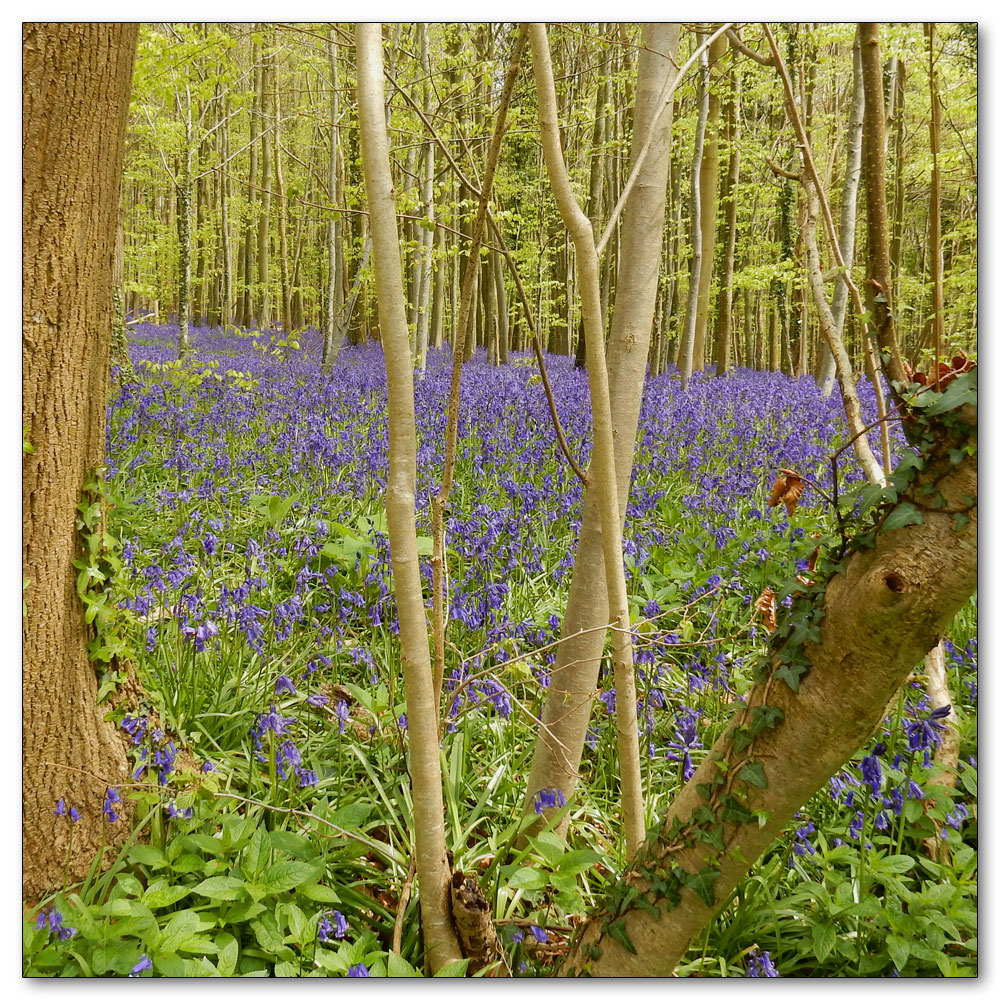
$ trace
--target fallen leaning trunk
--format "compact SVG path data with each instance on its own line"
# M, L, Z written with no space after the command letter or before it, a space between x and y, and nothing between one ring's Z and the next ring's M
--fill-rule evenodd
M589 919L562 966L561 975L660 976L669 974L727 896L800 808L870 737L881 721L888 701L975 590L977 577L977 411L971 405L945 413L946 423L931 421L936 438L922 454L923 467L874 532L874 544L846 557L828 577L824 593L818 584L795 601L785 621L789 639L771 660L768 677L755 686L742 709L671 806L657 832L652 832L622 879L607 896L604 908Z

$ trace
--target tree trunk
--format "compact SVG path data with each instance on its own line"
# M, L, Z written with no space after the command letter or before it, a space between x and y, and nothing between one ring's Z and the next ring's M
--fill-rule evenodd
M258 290L256 316L258 326L262 329L270 325L269 290L269 227L270 205L270 173L272 134L268 113L268 100L269 88L273 87L272 54L266 54L262 65L258 98L261 118L261 140L259 198L260 210L257 233L257 270Z
M727 124L726 135L729 146L729 155L724 194L725 209L724 236L725 253L717 307L716 374L721 375L729 371L731 364L733 281L737 228L738 193L740 173L740 153L741 77L740 66L734 54L733 77L732 87L727 103Z
M420 275L415 339L416 343L416 369L420 372L425 372L428 348L431 305L431 296L435 210L433 188L435 156L434 142L428 142L424 150L421 179L421 200L428 225L419 230L420 254ZM428 117L431 112L431 75L427 24L423 23L418 26L422 70L425 77L423 88L423 111Z
M856 34L852 51L853 67L852 99L848 132L848 150L841 199L838 241L845 264L849 269L853 263L857 210L857 197L860 184L862 139L865 99L861 60L860 37ZM824 340L816 380L825 399L830 395L836 376L836 362L828 344ZM850 289L842 276L835 285L832 308L833 320L838 333L842 338Z
M53 815L60 798L79 809L82 818L74 826L70 879L84 877L105 837L112 846L127 837L127 823L105 825L101 810L105 789L129 778L124 746L98 707L96 675L87 651L88 632L75 584L81 543L75 527L80 490L103 462L112 310L112 266L119 212L125 128L138 29L136 24L24 24L22 28L23 193L22 418L34 452L24 455L22 471L22 574L29 582L22 628L23 683L22 720L22 889L25 900L34 900L63 883L68 858L70 829L67 817Z
M701 65L698 88L699 111L691 171L690 219L692 254L690 268L686 319L683 341L682 389L686 391L696 363L696 332L698 312L698 300L703 262L703 235L701 215L702 201L700 191L702 158L705 144L706 125L709 111L709 79L710 71L707 52L702 52L700 59Z
M883 354L882 366L890 380L903 382L907 380L898 344L893 310L891 265L889 250L889 230L885 186L886 141L884 103L882 99L882 71L877 22L862 22L859 26L864 84L866 95L865 110L864 177L865 181L869 254L868 277L875 291L873 302L873 320Z
M326 301L326 319L321 364L322 373L328 373L339 346L334 347L335 328L343 305L343 286L341 276L343 248L342 243L339 203L342 196L339 181L339 111L337 39L336 27L331 25L329 45L329 62L331 78L331 101L330 105L331 125L329 171L329 199L333 209L329 222L328 237L329 278Z
M660 118L628 204L626 223L622 229L622 267L608 347L608 375L612 406L619 511L626 511L637 427L658 277L666 185L670 166L671 106ZM586 491L580 538L556 660L542 716L543 728L535 744L525 803L526 812L534 812L534 795L543 788L560 788L568 799L576 785L604 644L604 636L594 629L609 622L600 514L596 494ZM644 144L659 106L659 97L677 73L670 59L677 51L679 29L677 24L648 24L643 27L644 48L640 53L632 152L633 159Z
M280 140L281 112L280 93L277 82L277 57L275 57L272 73L274 120L274 148L275 190L278 211L279 255L282 301L282 326L286 339L292 328L291 303L291 287L288 258L287 225L287 205L284 187Z
M954 421L949 437L939 424L932 447L923 453L928 466L904 495L918 505L922 489L938 487L946 501L945 511L924 510L922 523L876 533L875 544L846 558L828 574L814 604L807 589L793 607L819 623L819 641L801 644L805 673L795 692L774 671L790 654L776 644L770 677L752 689L743 708L666 812L657 836L651 836L610 898L625 899L615 910L592 914L566 959L561 972L597 976L667 976L751 866L801 807L868 739L882 722L886 704L977 587L977 413L972 406L948 414ZM751 718L762 719L761 711L778 713L775 722L752 738L745 727ZM968 512L969 523L957 534L952 511ZM952 466L948 451L967 447L971 453ZM684 883L700 876L702 897ZM748 764L757 769L753 781L746 777ZM621 944L623 936L630 941L634 955Z
M389 158L389 145L385 119L381 23L359 23L356 27L359 119L363 170L370 218L380 325L388 381L389 461L386 509L400 630L400 646L408 711L416 866L425 949L433 972L462 957L450 916L450 867L446 853L438 737L438 711L434 698L426 621L417 551L414 506L416 483L416 437L412 372L400 260L395 197Z
M635 677L627 592L622 556L622 526L615 468L614 435L602 324L599 265L592 226L574 197L561 151L555 90L545 25L534 23L530 28L533 67L538 95L538 110L545 161L560 214L575 246L580 274L581 303L587 332L589 378L593 427L593 454L588 473L587 494L595 496L599 511L607 598L612 628L611 644L617 702L616 718L626 856L631 858L645 838L644 815L639 758ZM659 253L654 256L654 292ZM645 329L648 338L652 315ZM640 355L644 367L645 350Z
M709 104L706 131L707 138L701 160L699 190L700 194L701 264L698 285L698 294L694 346L694 370L703 371L706 365L706 350L710 308L710 297L714 265L718 195L719 159L719 145L718 136L721 100L709 84ZM726 35L720 35L709 47L708 54L710 81L713 68L718 75L718 63L725 53L728 46Z
M934 24L926 23L924 29L928 48L931 113L929 125L929 134L932 158L932 166L929 219L929 250L933 296L933 312L932 319L934 340L935 366L942 356L943 348L943 261L941 247L941 177L938 157L939 133L939 104L936 79L936 64L934 52Z

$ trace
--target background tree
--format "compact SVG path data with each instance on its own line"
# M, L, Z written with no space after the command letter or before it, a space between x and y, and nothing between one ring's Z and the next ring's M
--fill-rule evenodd
M107 825L101 811L105 789L128 778L124 749L112 724L103 722L97 706L96 674L88 653L88 630L76 588L77 571L72 565L82 552L75 522L84 484L96 477L104 455L112 301L112 271L118 222L125 126L137 35L136 24L25 24L23 28L23 300L22 383L24 432L33 449L24 456L22 478L22 556L24 577L29 581L23 625L23 894L31 900L58 885L68 865L74 878L86 872L103 842L117 842L127 834L126 824ZM82 816L73 833L73 855L69 862L69 827L53 813L60 798L77 806Z

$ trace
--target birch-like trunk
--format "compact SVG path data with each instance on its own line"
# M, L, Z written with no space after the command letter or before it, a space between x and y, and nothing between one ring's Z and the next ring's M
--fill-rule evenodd
M618 296L606 350L611 401L619 511L626 511L640 404L656 296L667 179L669 174L672 103L653 125L664 94L677 73L671 58L677 51L679 26L654 22L643 27L644 48L639 56L631 168L647 140L650 148L635 182L622 232L622 264L618 279ZM542 788L559 788L568 799L576 785L604 644L604 636L594 628L609 622L600 509L595 491L586 491L580 538L556 661L542 715L542 730L535 744L524 809L533 814L533 797Z
M428 637L417 550L414 507L416 480L416 438L412 372L403 288L395 200L385 119L381 23L356 25L359 121L362 159L372 239L381 337L385 356L388 388L389 460L386 507L408 717L416 863L424 941L430 967L435 972L462 956L450 915L450 867L446 853L438 733L438 709L434 700Z
M729 158L724 191L725 211L724 235L725 249L717 309L716 358L716 375L726 374L731 367L732 333L733 282L737 228L738 197L740 170L741 74L740 67L734 55L732 88L727 103L727 141L729 145Z
M592 225L575 199L561 150L555 89L545 25L534 23L529 29L543 152L550 181L561 216L576 250L581 304L586 332L593 429L593 453L588 474L587 493L595 492L600 512L602 547L611 623L622 806L627 858L631 858L645 838L644 812L641 784L634 663L626 584L624 575L621 522L615 467L614 440L600 298L600 272Z

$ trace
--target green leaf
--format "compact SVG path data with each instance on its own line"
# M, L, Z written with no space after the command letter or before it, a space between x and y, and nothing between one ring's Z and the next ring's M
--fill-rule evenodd
M169 954L181 949L187 941L196 936L202 928L201 919L194 910L188 909L174 914L160 933L158 938L153 945L158 952Z
M193 892L211 899L228 900L238 900L246 895L247 886L242 880L229 876L214 876L206 879L193 888Z
M297 888L297 894L317 902L326 903L336 903L340 902L340 897L333 889L326 885L317 883L306 883Z
M399 955L391 951L387 954L387 960L386 964L388 977L395 978L406 978L421 977L421 974L415 969Z
M822 963L833 949L837 937L835 929L831 923L813 924L812 932L813 947L817 960Z
M265 890L269 894L276 894L296 887L316 877L317 871L315 866L306 862L293 860L279 863L268 869L260 879L256 880L256 885Z
M465 978L469 962L468 958L451 962L446 965L435 974L435 978Z
M243 850L243 869L248 879L255 880L267 865L270 855L268 832L262 826L255 833L251 839L250 844Z
M559 860L566 852L566 845L562 838L557 834L551 831L543 831L537 835L528 839L539 855L551 866L555 866Z
M902 503L892 510L883 521L881 530L888 532L911 524L922 525L922 515L911 503Z
M187 896L192 890L188 887L177 885L167 885L162 888L147 890L143 898L143 903L151 909L155 909L172 905Z
M897 970L902 971L906 964L910 954L911 945L909 940L890 933L886 940L886 948Z
M572 850L561 858L556 865L556 869L562 874L573 875L581 873L600 861L600 856L593 850Z
M215 938L219 950L217 963L220 976L227 977L232 976L236 968L239 952L239 944L233 935L227 932L222 932Z
M759 788L765 789L769 786L762 761L748 761L740 770L738 775L740 779Z
M938 395L924 410L925 414L932 416L939 415L958 408L968 404L974 407L978 405L978 371L974 370L957 377L950 383L945 392Z
M508 886L512 889L540 890L550 883L548 874L538 869L529 867L523 867L516 870L508 881Z

